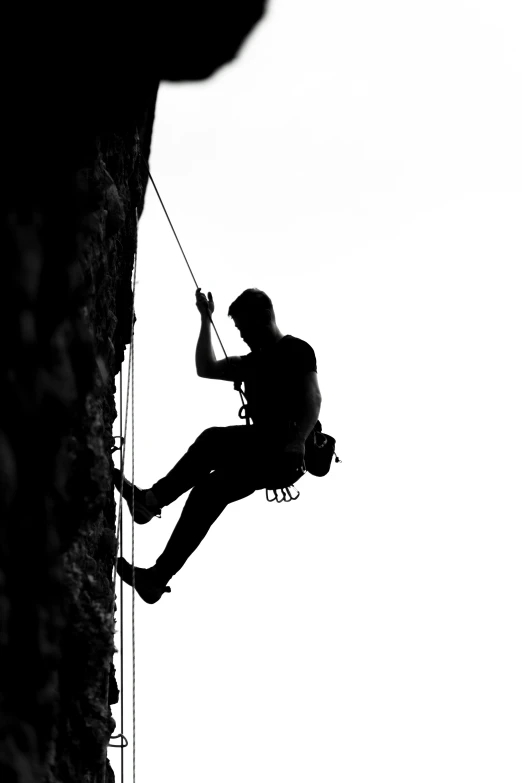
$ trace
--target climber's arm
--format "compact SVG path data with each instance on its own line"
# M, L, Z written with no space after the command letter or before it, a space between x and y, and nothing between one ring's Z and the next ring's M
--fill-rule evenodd
M201 326L196 348L196 368L198 376L206 378L236 381L238 363L242 360L238 357L231 357L221 360L216 360L211 338L211 323L210 316L215 309L211 293L207 299L198 289L196 296L196 303L201 316Z

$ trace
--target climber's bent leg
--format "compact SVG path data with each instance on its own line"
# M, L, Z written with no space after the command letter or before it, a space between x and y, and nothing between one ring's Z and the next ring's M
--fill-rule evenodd
M196 485L217 468L232 466L236 462L240 463L242 454L249 450L253 435L249 432L253 428L242 426L232 426L230 427L214 427L204 430L184 455L168 474L153 485L151 489L161 508L173 502L185 492Z
M179 520L170 538L164 551L152 569L164 585L179 570L205 537L211 526L228 504L251 495L258 487L258 482L251 476L217 470L205 478L194 487L188 498Z

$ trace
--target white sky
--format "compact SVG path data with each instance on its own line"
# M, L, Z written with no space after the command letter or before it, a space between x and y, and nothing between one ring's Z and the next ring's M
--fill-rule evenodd
M137 780L159 783L420 783L519 783L522 778L521 476L522 412L521 333L522 84L521 11L515 0L418 2L276 0L236 62L206 83L160 87L150 166L200 284L215 295L217 325L230 355L248 352L226 315L229 303L246 287L259 286L273 298L280 328L311 343L318 356L323 428L336 436L342 461L325 479L303 478L298 503L268 506L261 492L228 508L172 584L172 593L151 608L137 599ZM193 285L153 191L149 188L139 236L136 345L136 483L147 487L168 470L205 426L236 424L238 397L229 384L198 379L193 364L199 324ZM181 512L183 497L147 527L136 529L137 565L153 565ZM126 644L126 735L131 736L130 636ZM125 509L125 553L129 555L130 521ZM110 750L111 762L119 775L119 751ZM131 747L126 752L126 780L131 776Z

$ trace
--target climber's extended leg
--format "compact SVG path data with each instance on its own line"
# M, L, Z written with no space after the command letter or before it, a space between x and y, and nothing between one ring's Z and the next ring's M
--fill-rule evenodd
M218 470L207 476L194 487L188 498L178 522L163 553L158 559L155 566L149 569L135 568L135 584L138 594L149 603L155 603L163 593L171 590L165 586L169 580L178 571L201 542L214 522L228 504L252 494L258 487L258 483L250 475L246 476ZM128 585L132 585L132 566L123 558L118 558L117 571Z
M205 537L213 523L220 515L228 504L244 498L254 493L258 485L253 476L236 474L226 471L217 470L208 476L194 487L188 498L178 522L163 552L157 560L153 570L163 584L167 583L179 570Z
M261 488L289 486L301 477L302 472L296 468L292 461L282 457L280 448L273 449L273 444L255 432L253 427L214 428L228 430L239 430L242 434L234 441L237 445L232 454L227 450L214 453L213 464L222 454L226 465L211 472L209 468L210 460L205 463L206 471L190 493L180 518L164 550L153 567L148 569L135 569L135 583L137 592L149 603L157 602L165 590L166 584L180 569L205 537L213 523L229 503L246 497ZM186 485L195 470L194 463L201 465L206 458L207 450L202 455L199 450L202 438L210 432L206 430L170 473L153 487L154 491L158 486L162 505L170 503L187 489ZM132 567L121 557L118 562L118 572L127 584L132 584ZM194 457L199 454L202 458L198 464ZM208 435L207 446L214 436ZM234 439L234 434L228 444Z
M224 469L218 469L206 477L194 487L188 498L179 520L163 552L157 560L151 571L161 584L165 584L178 572L206 535L212 525L228 504L244 498L254 493L258 489L269 487L287 487L301 478L302 472L296 469L292 460L281 460L278 453L271 453L262 440L257 440L258 450L241 454L241 462L232 470L228 467Z

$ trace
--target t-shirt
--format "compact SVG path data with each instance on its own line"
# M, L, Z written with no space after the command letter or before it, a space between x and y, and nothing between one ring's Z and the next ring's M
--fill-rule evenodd
M302 378L307 373L317 371L316 357L312 347L304 341L287 334L271 347L242 356L238 369L238 380L243 381L245 385L245 394L248 404L248 413L256 425L266 426L272 429L286 426L299 417L302 404Z

